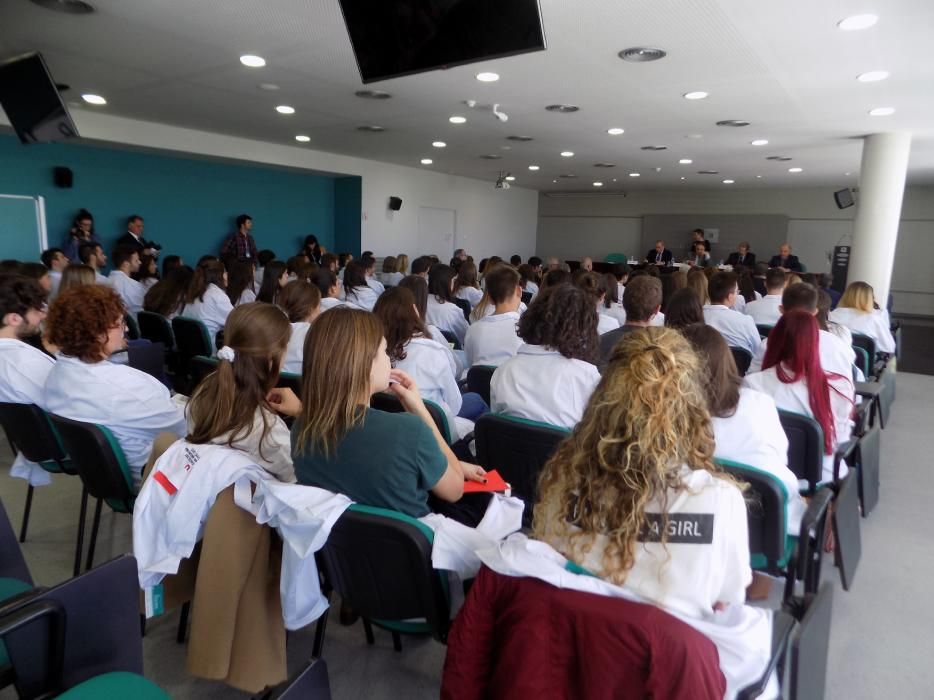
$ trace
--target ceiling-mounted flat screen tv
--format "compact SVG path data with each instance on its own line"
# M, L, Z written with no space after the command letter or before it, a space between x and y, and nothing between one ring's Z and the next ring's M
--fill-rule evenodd
M57 141L78 136L77 128L70 117L41 54L31 53L0 62L0 104L22 143L27 144L32 143Z
M546 49L538 0L339 0L363 82L368 83L405 75Z

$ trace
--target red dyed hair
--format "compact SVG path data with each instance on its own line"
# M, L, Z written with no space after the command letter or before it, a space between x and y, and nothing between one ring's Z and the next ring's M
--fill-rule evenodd
M823 429L825 454L832 454L836 440L834 421L830 400L830 387L827 376L820 363L819 344L819 329L816 319L809 312L802 310L792 310L783 314L769 335L767 349L762 366L763 371L776 366L776 374L781 383L790 384L803 380L808 388L809 403L813 416Z

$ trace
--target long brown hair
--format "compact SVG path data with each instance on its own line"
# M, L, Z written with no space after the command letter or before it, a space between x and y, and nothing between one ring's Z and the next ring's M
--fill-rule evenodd
M184 305L188 288L190 287L195 271L187 265L175 268L146 292L143 304L144 310L166 316L179 312Z
M711 326L699 323L682 328L681 331L707 366L701 368L701 381L705 383L709 412L713 417L725 418L733 416L739 403L741 380L734 358L722 334Z
M427 337L428 333L423 320L419 315L415 306L415 298L409 289L401 287L395 287L386 290L379 298L374 307L373 312L383 323L389 357L394 362L407 358L405 347L413 336L419 335Z
M237 306L229 315L224 328L224 342L236 353L233 361L219 360L218 368L200 383L188 403L186 410L190 426L187 440L196 444L206 444L221 435L229 434L227 442L230 446L249 435L253 428L256 409L262 407L262 435L259 443L260 455L263 460L262 447L272 426L266 415L273 410L265 397L276 384L279 376L282 358L287 346L291 331L291 326L282 311L271 304L257 302Z
M297 419L297 437L294 448L300 455L309 451L318 452L327 457L332 454L348 431L363 421L365 413L361 409L360 402L368 394L371 369L383 337L383 326L379 319L370 312L345 306L336 307L321 315L311 327L305 341L302 374L302 409Z
M217 260L207 260L200 263L195 270L193 278L186 297L186 303L191 304L197 301L203 301L204 296L210 284L214 284L222 290L226 290L226 284L224 281L224 276L226 269L223 263Z
M292 280L280 292L277 304L288 317L291 323L305 322L320 306L321 294L317 286L305 280Z
M96 278L94 269L90 265L72 263L63 270L59 287L58 294L61 294L71 288L82 286L92 285L96 283Z
M712 461L714 438L702 386L697 380L700 361L681 334L671 329L651 327L625 335L615 347L611 359L583 414L582 420L545 466L539 484L539 501L534 513L534 532L537 538L557 544L571 560L581 563L600 535L606 538L600 575L617 584L623 583L634 563L638 537L647 523L646 506L660 501L662 518L661 542L667 544L668 492L683 490L681 471L683 464L693 470L717 471Z

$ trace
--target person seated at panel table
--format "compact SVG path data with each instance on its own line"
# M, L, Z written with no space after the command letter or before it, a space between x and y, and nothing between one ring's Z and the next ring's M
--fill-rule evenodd
M687 247L687 251L688 255L694 254L695 244L699 243L703 244L705 252L710 253L712 246L711 242L705 238L705 233L703 229L697 228L692 231L692 239L690 243Z
M781 268L787 271L802 272L803 269L797 257L791 253L791 246L787 243L780 245L779 254L772 257L769 263L769 267L776 268Z
M707 267L711 264L710 253L704 248L704 241L695 241L693 245L693 249L687 260L688 264L692 267Z
M756 255L750 251L750 246L748 242L742 240L737 247L737 251L730 254L727 259L727 264L733 266L742 265L753 269L756 263Z
M593 261L591 257L586 256L581 258L580 265L580 269L581 269L587 272L593 272Z
M645 257L645 262L662 266L671 264L672 260L672 255L671 251L665 248L665 244L663 240L657 240L654 248L649 250Z

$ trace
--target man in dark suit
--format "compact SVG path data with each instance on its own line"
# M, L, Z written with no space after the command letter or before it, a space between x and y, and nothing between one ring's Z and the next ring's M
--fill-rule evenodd
M739 243L738 248L738 252L734 252L729 255L727 260L727 264L732 266L741 265L751 268L755 266L756 260L755 254L749 251L749 243L744 241Z
M659 239L656 243L654 248L648 251L645 257L646 262L662 266L669 265L672 260L672 255L671 251L666 249L663 241Z
M802 267L797 257L791 254L791 246L786 243L781 245L779 254L772 257L770 261L769 266L773 268L781 268L787 271L798 272L802 272Z
M712 246L711 242L705 238L705 233L703 229L697 228L692 231L692 240L688 248L688 255L694 255L694 244L698 242L702 242L707 253L711 253Z
M161 247L156 243L143 239L144 222L142 217L134 214L127 218L127 232L118 239L115 248L128 248L136 251L140 256L149 255L153 257L157 257Z

